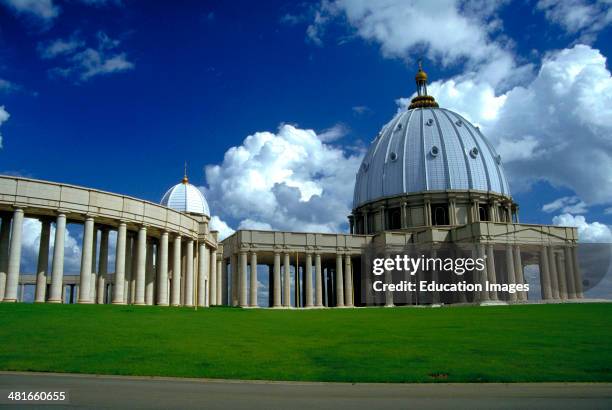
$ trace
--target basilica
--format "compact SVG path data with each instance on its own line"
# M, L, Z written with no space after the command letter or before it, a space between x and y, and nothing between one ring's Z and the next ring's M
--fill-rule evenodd
M518 204L513 200L503 166L503 159L479 129L459 114L439 106L434 97L427 93L427 75L420 66L415 78L417 92L407 109L395 115L376 135L356 174L352 212L348 217L350 232L334 233L301 232L298 225L292 232L251 230L240 230L223 240L209 227L211 212L202 192L185 178L167 191L159 204L90 188L11 176L0 176L0 299L6 302L24 301L25 287L32 286L36 303L99 303L203 307L222 305L246 307L301 308L346 307L377 305L387 306L504 303L526 303L533 299L558 302L583 298L583 290L576 250L577 228L520 223ZM384 291L382 297L373 294L371 261L377 256L403 253L468 255L487 261L482 268L461 279L477 285L460 292L407 291L400 295ZM40 219L41 227L37 271L21 272L22 229L24 217ZM64 272L64 251L67 222L83 224L80 273ZM526 291L525 265L537 265L539 284L538 295ZM437 283L454 284L458 278L434 271ZM500 292L504 286L519 290L515 292Z

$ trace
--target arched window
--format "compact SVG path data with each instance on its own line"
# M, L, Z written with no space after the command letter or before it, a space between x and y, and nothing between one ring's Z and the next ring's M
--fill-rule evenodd
M432 211L433 218L432 223L436 226L445 225L449 225L449 221L448 208L446 205L433 205L433 213Z
M401 209L399 208L391 208L388 212L388 229L393 230L401 229Z
M487 208L484 206L479 206L479 220L482 221L489 221L489 217Z

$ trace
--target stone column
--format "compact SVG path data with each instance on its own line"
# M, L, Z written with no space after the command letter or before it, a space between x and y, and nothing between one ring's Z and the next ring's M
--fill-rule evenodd
M146 272L147 250L147 228L144 226L140 226L138 233L136 246L137 250L137 254L135 274L136 279L134 305L145 305L145 288Z
M217 304L213 301L213 297L216 301L216 275L211 271L209 276L209 266L211 266L210 255L210 251L206 246L205 242L199 242L198 259L198 298L197 303L199 307L207 307L206 283L208 278L211 296L208 298L209 304Z
M290 280L291 282L290 265L290 257L289 253L284 253L284 272L283 295L283 306L287 307L291 307L291 299L290 301L291 293L291 287Z
M381 231L385 231L387 226L386 221L385 208L384 206L380 206L379 209L379 214Z
M154 287L155 283L154 266L154 245L152 240L148 240L146 246L146 259L145 282L145 305L153 305L154 299Z
M216 250L209 250L210 258L210 262L209 289L210 287L209 304L212 306L218 304L217 299L218 290L217 279L218 272L217 265L218 264L216 254Z
M257 256L256 252L252 251L250 255L250 294L249 305L252 307L257 307L258 305L257 297L258 293L257 266Z
M97 280L98 276L97 261L97 239L98 241L97 234L98 230L96 225L94 224L93 230L92 251L92 269L91 278L90 293L89 298L90 296L91 303L96 303Z
M78 304L87 304L92 303L91 297L91 276L93 263L92 256L93 245L94 223L93 217L87 216L84 223L82 250L79 289Z
M572 246L571 251L574 280L576 295L577 298L584 298L583 291L583 287L579 263L578 261L577 246Z
M571 252L570 248L567 246L563 247L565 259L565 274L567 286L567 293L568 299L576 299L576 292L575 288L573 268Z
M347 254L344 259L344 300L345 306L352 307L354 306L353 299L353 286L352 269L352 265L351 256Z
M567 299L567 287L565 275L565 271L561 253L555 253L555 260L557 271L557 275L559 287L559 297L562 301Z
M394 307L394 297L393 292L392 292L388 290L386 291L385 292L385 307ZM392 271L390 270L386 270L385 268L385 274L384 272L385 279L384 283L389 284L393 283ZM390 253L385 255L386 259L391 257Z
M315 255L315 307L323 307L323 300L322 279L321 256L318 252Z
M181 275L181 235L176 235L174 239L173 250L173 261L171 291L171 300L170 302L172 306L180 306Z
M525 280L524 275L522 262L520 246L515 244L514 249L514 264L516 281L521 284L525 284ZM521 291L517 293L518 299L522 301L527 300L527 291Z
M134 249L135 248L134 241L131 234L128 233L126 237L126 261L125 265L124 296L124 303L129 304L133 303L134 297L134 289L132 285L134 276L133 272L135 268L134 256L138 255L137 254Z
M428 226L432 226L431 207L431 200L427 199L425 201L424 209L425 225Z
M46 298L47 278L47 274L49 262L49 249L50 239L51 221L45 218L42 221L39 249L37 269L37 275L35 297L35 302L40 303L44 303Z
M408 219L407 202L403 201L402 200L401 207L401 228L404 229L408 228Z
M305 298L305 304L304 306L308 308L313 306L313 299L312 276L312 253L306 253L305 267L304 274Z
M542 246L540 253L540 264L539 268L540 274L541 294L542 300L550 300L552 297L552 293L550 277L550 272L548 252L548 246Z
M449 221L450 225L457 225L457 215L456 200L452 198L449 202Z
M158 290L157 305L166 306L169 304L168 299L168 244L169 234L167 231L163 231L161 235L159 244L160 246L159 257L159 261L157 261L158 287L157 285Z
M221 254L221 257L216 259L216 264L217 284L217 288L216 292L217 298L217 304L222 306L223 302L223 259ZM214 253L215 257L217 256L216 251Z
M126 251L127 233L127 226L125 222L121 222L118 228L116 248L116 265L115 270L113 291L114 291L112 304L125 304L124 292L125 280Z
M336 307L344 307L344 296L343 275L343 271L342 254L336 254L336 270L335 274L336 284Z
M0 301L4 300L4 294L5 294L8 264L10 241L10 233L11 217L7 215L2 215L2 224L0 228Z
M105 286L106 276L108 273L108 253L109 235L109 231L107 227L103 227L101 230L100 249L99 262L98 269L97 298L97 304L105 304Z
M556 300L560 299L558 276L556 264L554 248L551 246L547 247L548 254L551 291L552 298Z
M506 253L505 257L506 261L506 266L508 282L511 285L516 284L516 276L514 263L514 259L513 246L509 244L506 244ZM513 302L517 301L518 297L516 292L514 293L508 293L508 299Z
M22 239L22 230L24 215L24 210L18 207L14 212L12 222L12 230L10 242L7 277L4 301L7 302L16 302L18 295L17 296L20 272L20 264Z
M247 285L247 252L242 250L239 254L239 264L238 268L239 274L239 303L240 307L247 307L248 305L247 294L248 296Z
M280 257L280 253L274 251L274 256L273 279L273 307L281 307L282 303L281 298L281 270Z
M231 306L239 306L239 294L238 290L239 282L239 269L238 254L232 254L231 259L231 293L232 301Z
M193 249L194 242L192 238L188 238L186 242L186 250L185 273L185 280L184 301L184 305L188 307L192 307L193 305L194 277L193 273L194 256Z
M226 258L222 258L221 271L222 278L221 280L222 288L221 301L220 299L221 304L230 306L229 290L230 284L228 274L228 264Z
M490 284L495 284L497 283L496 279L495 262L494 249L492 243L487 246L487 263L486 261L487 269L487 277ZM491 300L498 300L498 296L496 291L490 291L489 296Z
M301 306L300 301L300 273L299 258L299 254L296 254L296 263L294 273L294 305L297 309Z

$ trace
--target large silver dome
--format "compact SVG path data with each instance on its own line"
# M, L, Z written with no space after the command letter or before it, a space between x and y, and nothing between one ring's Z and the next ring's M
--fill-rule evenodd
M354 194L353 208L382 198L420 192L446 190L476 190L492 192L510 197L510 192L499 155L478 129L463 117L447 109L437 108L437 103L425 108L411 108L396 115L381 131L371 145L357 173Z

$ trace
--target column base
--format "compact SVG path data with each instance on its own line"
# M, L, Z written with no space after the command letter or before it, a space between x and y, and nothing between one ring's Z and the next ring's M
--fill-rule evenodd
M4 303L13 303L17 302L17 299L6 299L6 298L1 301Z
M142 302L135 302L134 305L137 306L146 306L146 303Z
M111 304L114 305L126 305L127 303L123 301L112 301Z
M92 304L95 302L88 300L80 300L76 302L78 303L76 304Z
M60 299L50 299L45 303L58 304L62 303L62 300Z

